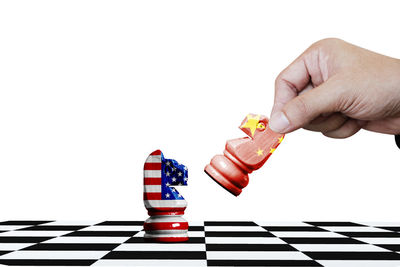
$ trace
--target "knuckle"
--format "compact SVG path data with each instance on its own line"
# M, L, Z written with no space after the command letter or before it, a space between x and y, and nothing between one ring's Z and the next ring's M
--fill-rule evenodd
M342 47L345 42L343 40L336 38L327 38L320 40L312 44L307 51L307 53L318 53L322 58L330 53L330 51L334 51L339 48Z
M338 139L342 139L352 136L350 135L353 135L348 132L340 130L336 130L334 131L322 132L323 135L332 138Z
M283 70L278 74L278 75L275 80L275 86L279 85L285 82L286 82L285 77L284 78L287 68Z
M328 132L322 132L323 135L330 138L341 139L343 139L339 137L335 134Z
M336 130L325 132L323 132L324 135L329 137L338 139L342 139L350 137L356 133L360 130L360 128L355 121L348 121L348 122L343 125L343 126Z
M276 77L275 82L275 88L278 87L282 79L282 73L281 73Z
M337 45L343 43L344 41L338 38L330 37L329 38L325 38L318 41L313 44L313 46L319 47L324 46L328 46Z

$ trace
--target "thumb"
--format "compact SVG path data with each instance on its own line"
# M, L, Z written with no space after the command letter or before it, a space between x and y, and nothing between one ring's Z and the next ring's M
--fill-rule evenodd
M343 93L330 85L329 82L325 82L325 83L315 88L306 91L302 94L295 97L288 102L279 110L273 112L270 119L269 126L273 131L281 133L288 133L304 126L323 113L335 112L339 111L338 109L343 98Z

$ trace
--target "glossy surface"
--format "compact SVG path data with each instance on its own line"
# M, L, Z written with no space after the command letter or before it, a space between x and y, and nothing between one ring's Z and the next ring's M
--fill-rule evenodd
M244 187L246 187L249 181L248 174L255 170L260 169L283 140L284 135L279 133L273 132L268 126L268 118L262 115L248 114L239 128L246 133L249 137L240 138L227 141L225 148L224 154L214 156L204 170L211 177L218 183L234 195L239 195Z
M180 242L188 240L187 229L188 231L188 222L181 217L186 209L187 203L181 194L172 186L183 186L187 185L188 175L188 171L186 166L172 159L168 159L164 158L163 154L160 150L156 150L149 155L144 165L144 193L143 195L144 203L150 217L145 221L144 226L145 233L144 238L149 241L160 242Z

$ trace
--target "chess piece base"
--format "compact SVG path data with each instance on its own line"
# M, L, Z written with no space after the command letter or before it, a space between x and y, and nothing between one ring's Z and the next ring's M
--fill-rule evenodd
M143 227L145 232L144 239L150 242L183 242L189 240L188 233L188 222L179 215L155 215L148 218L145 222Z
M247 185L249 180L247 172L240 168L238 164L233 161L225 155L221 155L216 155L211 161L204 169L205 173L207 174L215 181L228 191L237 197L241 193L243 188ZM226 151L224 151L225 154L229 153Z
M154 242L167 243L184 242L189 240L189 238L186 232L186 235L170 237L168 236L164 236L148 234L146 233L144 236L144 240L147 242Z

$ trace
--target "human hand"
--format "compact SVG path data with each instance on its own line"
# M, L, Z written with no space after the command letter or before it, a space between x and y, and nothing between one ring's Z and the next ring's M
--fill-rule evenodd
M302 127L309 130L322 132L326 136L334 138L345 138L353 135L361 129L390 134L400 134L400 60L375 53L348 43L338 39L324 39L313 44L277 77L275 85L275 98L269 125L272 130L282 133L287 133Z

